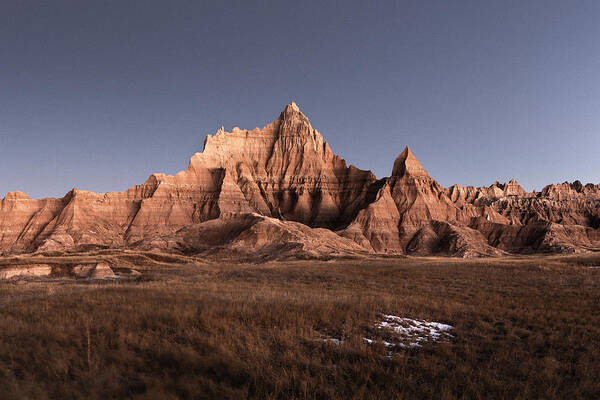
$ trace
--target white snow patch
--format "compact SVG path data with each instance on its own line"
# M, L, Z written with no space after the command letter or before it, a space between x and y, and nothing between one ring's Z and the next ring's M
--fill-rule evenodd
M387 358L392 358L394 349L405 349L422 347L423 342L446 341L454 337L450 332L455 328L451 325L435 322L400 317L392 315L382 314L380 322L375 325L377 329L381 330L387 339L393 341L380 340L376 340L366 337L362 339L370 346L380 342L388 351ZM338 346L342 345L343 341L339 339L322 335L320 341Z
M392 343L382 340L381 342L384 346L388 348L397 346L397 345L397 344ZM378 342L376 341L368 338L364 338L364 341L368 344L373 344ZM398 346L402 346L403 348L403 345L399 345Z
M382 315L382 321L377 325L378 329L387 329L392 331L399 335L402 338L414 339L420 341L430 339L436 341L448 336L453 337L448 332L453 329L453 326L437 322L432 322L421 320L417 320L408 318L404 318L392 315Z
M447 341L454 336L450 333L454 328L453 326L437 322L433 322L413 319L384 314L381 321L375 326L381 330L387 331L400 343L393 343L382 340L382 344L387 348L410 348L421 347L423 342L430 341ZM365 342L369 344L375 343L374 339L364 338Z

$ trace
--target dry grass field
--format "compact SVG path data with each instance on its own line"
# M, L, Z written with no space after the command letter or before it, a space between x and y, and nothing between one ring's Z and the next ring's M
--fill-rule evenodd
M359 260L269 262L262 264L239 264L157 254L110 251L77 255L2 258L0 268L36 262L52 264L54 273L50 278L14 279L0 283L0 385L3 399L138 398L164 399L227 398L288 399L387 399L404 398L567 399L600 397L600 268L600 255L519 257L466 260L439 258L383 258ZM444 323L454 327L450 340L422 342L420 347L385 347L390 333L375 327L383 314ZM73 264L103 260L118 268L134 268L143 274L135 279L100 281L75 280L66 273Z

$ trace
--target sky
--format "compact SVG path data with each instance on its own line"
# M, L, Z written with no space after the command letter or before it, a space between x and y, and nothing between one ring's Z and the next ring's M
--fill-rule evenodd
M454 184L482 186L515 178L528 190L540 189L547 184L577 180L600 184L600 1L523 0L299 1L12 0L0 2L0 195L20 189L35 198L61 197L73 187L101 192L122 190L143 182L153 172L175 173L186 168L191 155L202 150L205 136L223 127L260 128L279 116L286 104L295 101L336 153L359 168L372 170L378 177L389 176L396 157L407 144L433 178L445 187Z

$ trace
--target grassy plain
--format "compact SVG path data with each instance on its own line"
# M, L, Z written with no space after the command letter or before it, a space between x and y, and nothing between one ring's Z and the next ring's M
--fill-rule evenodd
M115 251L74 255L0 258L0 268L37 262L54 265L54 277L0 282L0 385L3 399L132 398L383 399L410 398L563 399L600 397L600 268L600 255L515 257L465 260L446 258L383 258L324 261L283 261L258 264L205 261L189 257ZM455 327L452 341L425 343L421 348L395 349L391 356L382 344L368 345L363 338L382 339L383 332L373 327L382 313L449 324ZM119 268L134 268L143 274L135 280L100 282L76 280L67 275L73 264L103 260ZM339 338L341 346L321 339L325 338Z

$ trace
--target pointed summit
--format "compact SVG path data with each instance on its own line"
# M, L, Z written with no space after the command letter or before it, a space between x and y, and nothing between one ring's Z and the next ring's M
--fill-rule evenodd
M413 154L407 145L403 152L399 155L395 161L394 166L392 172L392 177L402 177L408 175L414 177L429 177L428 173L424 169L418 160Z
M279 127L279 137L286 137L293 136L312 137L312 141L316 140L316 136L320 136L317 131L313 129L308 118L302 113L295 102L291 102L290 104L286 105L285 109L281 112L279 119L281 123ZM320 139L322 142L322 137Z
M292 101L291 103L286 105L280 116L280 119L291 119L295 117L300 117L300 116L305 119L307 119L301 111L296 103Z

